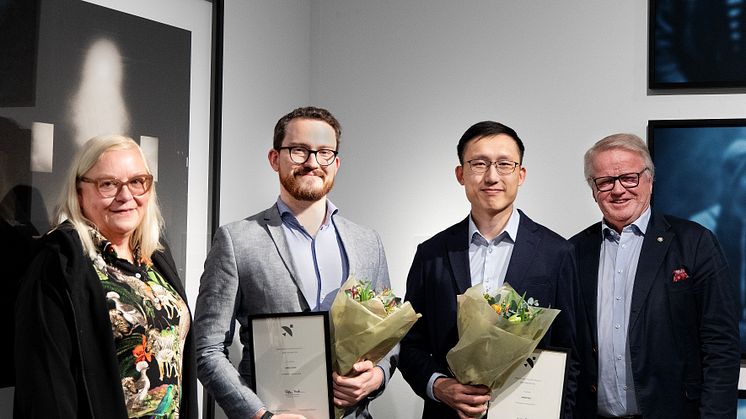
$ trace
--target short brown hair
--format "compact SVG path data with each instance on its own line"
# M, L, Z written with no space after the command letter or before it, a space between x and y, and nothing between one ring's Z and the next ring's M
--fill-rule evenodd
M274 130L273 149L279 150L285 137L287 125L294 119L310 119L319 120L328 123L334 129L336 138L336 149L339 150L339 143L341 135L341 126L337 119L326 109L312 106L298 108L287 114L278 120Z

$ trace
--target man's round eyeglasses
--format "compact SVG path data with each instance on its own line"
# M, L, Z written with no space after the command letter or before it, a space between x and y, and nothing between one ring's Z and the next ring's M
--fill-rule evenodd
M599 192L605 192L613 189L617 180L619 181L620 185L626 189L637 187L639 184L639 180L642 173L649 169L647 167L636 173L627 173L617 176L609 176L594 178L592 180Z
M112 198L118 195L123 185L127 185L129 192L134 196L138 197L146 194L152 186L153 182L153 176L149 174L144 175L139 175L129 179L121 180L114 178L99 178L93 179L85 177L79 177L79 181L87 183L91 183L95 185L97 190L101 197L106 198Z
M472 172L479 174L485 173L492 166L494 165L499 175L509 175L513 173L519 164L520 163L508 160L491 161L482 159L474 159L467 161Z
M305 164L311 154L314 154L317 162L321 166L328 166L332 164L339 153L335 150L322 148L318 150L312 150L305 147L295 146L291 147L280 147L279 150L288 150L291 160L297 164Z

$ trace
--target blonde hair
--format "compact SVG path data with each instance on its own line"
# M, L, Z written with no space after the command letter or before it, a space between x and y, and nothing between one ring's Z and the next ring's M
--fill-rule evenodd
M80 237L85 253L94 258L97 250L90 233L91 228L97 229L93 222L84 216L81 209L78 194L78 184L81 177L97 164L100 158L105 152L113 150L127 150L134 149L138 151L149 173L151 173L143 153L138 144L131 138L120 135L109 135L95 137L86 142L78 151L66 176L56 212L56 219L58 226L66 220L71 222ZM135 230L130 238L130 245L132 249L139 249L140 256L150 260L153 253L162 249L160 239L164 224L158 203L155 184L153 184L149 192L149 203L141 223Z
M637 153L643 159L645 166L649 171L651 179L654 179L655 173L654 165L647 146L641 138L634 134L622 133L607 136L594 144L584 155L584 175L589 186L593 189L593 160L598 153L614 149L619 149Z

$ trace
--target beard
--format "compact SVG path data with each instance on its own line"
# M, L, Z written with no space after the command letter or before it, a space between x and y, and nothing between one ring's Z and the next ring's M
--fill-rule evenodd
M300 169L295 169L284 175L280 174L280 181L285 190L294 198L300 201L317 201L323 199L331 190L334 184L333 177L329 178L324 171L320 169L316 170L314 174L320 178L323 182L322 186L310 185L304 185L297 179L315 170L302 168Z

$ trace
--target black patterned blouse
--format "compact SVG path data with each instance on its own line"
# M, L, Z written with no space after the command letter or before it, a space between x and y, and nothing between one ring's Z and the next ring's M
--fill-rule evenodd
M92 233L99 252L92 263L101 281L109 308L109 315L115 342L123 391L129 418L178 418L181 390L182 355L190 321L188 307L178 294L148 261L144 261L135 254L135 259L141 261L134 265L123 259L118 258L112 246L97 234Z

